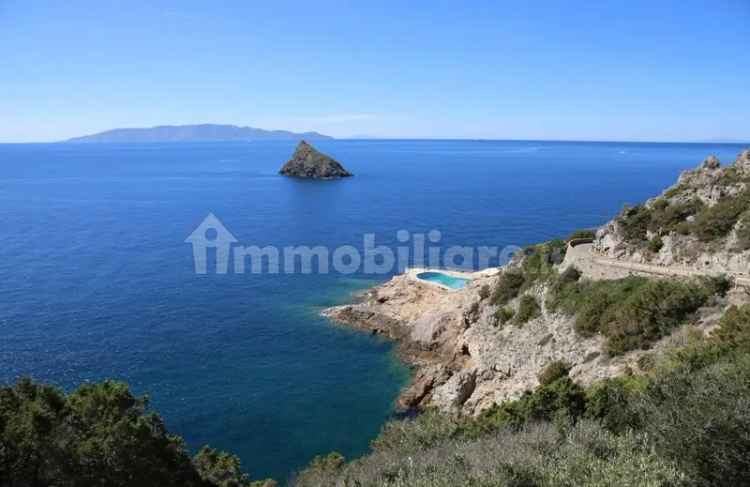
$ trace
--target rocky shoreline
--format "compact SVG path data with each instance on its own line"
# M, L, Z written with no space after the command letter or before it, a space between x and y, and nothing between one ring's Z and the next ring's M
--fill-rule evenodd
M466 288L449 292L401 275L369 290L361 302L326 309L322 314L336 322L394 340L398 357L414 368L412 380L400 395L397 405L399 409L418 409L436 408L444 412L475 415L497 403L516 398L538 385L537 375L548 364L557 360L564 360L574 365L570 375L583 384L622 373L637 360L637 353L611 360L601 354L601 338L581 338L574 331L572 318L543 311L542 315L528 322L521 328L513 326L498 327L494 316L497 308L482 298L484 287L493 287L497 276L480 276L472 280Z

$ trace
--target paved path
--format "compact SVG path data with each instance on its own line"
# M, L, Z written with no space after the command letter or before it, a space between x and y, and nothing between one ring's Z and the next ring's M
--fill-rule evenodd
M651 264L634 263L596 255L592 252L593 243L577 243L573 242L573 246L569 244L564 262L565 266L573 264L586 276L598 278L618 278L628 274L641 274L667 276L679 276L688 277L706 275L706 273L699 270L680 266L663 266ZM727 273L728 276L732 277L737 285L750 289L750 275L738 273Z

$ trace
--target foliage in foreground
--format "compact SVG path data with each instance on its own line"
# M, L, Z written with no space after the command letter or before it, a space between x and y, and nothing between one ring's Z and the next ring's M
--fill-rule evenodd
M673 352L646 376L622 377L603 381L584 391L567 377L567 363L553 363L545 370L543 385L518 400L499 405L476 418L457 417L428 412L413 419L388 423L373 445L373 453L347 464L337 457L335 462L318 462L302 472L294 484L299 487L340 486L421 486L566 487L581 486L726 487L750 484L750 306L728 310L711 339L696 339L687 347Z
M85 385L68 395L55 388L23 379L14 386L0 388L0 485L18 487L53 486L57 487L116 486L141 487L248 487L272 486L271 482L252 483L242 474L237 457L205 448L193 459L189 457L182 439L169 433L158 415L147 411L146 399L134 397L125 384L109 381L99 384Z

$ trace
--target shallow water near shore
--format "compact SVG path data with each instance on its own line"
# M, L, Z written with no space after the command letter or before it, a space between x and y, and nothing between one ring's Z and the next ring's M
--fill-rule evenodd
M441 231L440 245L493 246L526 245L604 223L622 207L651 197L675 181L679 171L693 167L712 152L727 164L743 149L742 145L446 141L387 141L320 141L315 146L341 161L356 177L339 181L313 182L282 178L275 172L294 150L294 142L116 145L74 145L52 144L0 145L0 383L11 383L24 374L70 389L83 382L111 378L128 381L137 393L147 394L172 431L184 436L193 450L205 443L237 453L253 478L272 476L282 481L316 455L336 450L349 457L362 454L393 410L394 401L408 377L408 370L395 360L389 342L329 323L318 315L322 308L350 300L352 294L387 279L389 275L291 274L194 274L191 247L183 241L210 211L245 245L362 246L362 234L375 233L377 245L397 246L396 231Z

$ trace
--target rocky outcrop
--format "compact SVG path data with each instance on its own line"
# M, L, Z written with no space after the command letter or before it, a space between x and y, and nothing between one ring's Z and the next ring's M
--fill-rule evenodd
M482 276L474 278L466 288L456 291L445 291L401 275L369 291L362 302L327 309L323 314L335 321L397 340L397 355L415 368L411 383L402 393L398 402L399 407L421 409L435 407L444 412L476 414L499 402L520 397L524 392L538 386L538 373L551 362L561 359L573 365L571 377L583 384L624 373L629 367L637 369L636 360L644 352L635 352L613 359L602 353L601 337L583 338L574 332L574 318L548 312L542 303L542 315L519 327L512 325L498 325L495 314L498 308L479 296L483 285L493 286L497 276ZM544 303L545 288L539 287L531 291ZM517 299L510 306L518 306Z
M483 287L495 288L498 276L477 273L464 289L447 291L411 278L408 274L398 276L368 292L360 302L328 309L323 313L333 320L396 340L398 355L416 368L411 383L401 394L399 405L404 408L437 408L441 411L474 415L502 401L514 399L539 385L538 374L553 361L564 361L571 365L570 378L585 386L599 380L639 370L639 359L645 354L658 354L683 339L678 332L655 343L649 351L637 350L612 358L605 352L603 336L584 337L575 332L575 318L548 310L545 301L549 284L542 280L524 292L535 297L541 308L540 315L519 326L500 323L497 317L499 308L491 303ZM656 253L653 246L634 246L626 240L620 219L616 218L599 230L593 243L568 248L565 261L556 265L558 272L571 265L578 267L588 279L614 279L640 273L632 268L689 263L694 267L684 266L683 273L671 272L657 278L682 278L687 275L718 273L747 268L750 257L750 250L740 251L733 247L733 235L707 246L691 235L672 232L660 236L662 246ZM750 151L744 151L731 166L722 167L716 157L709 157L696 169L682 174L677 184L644 205L647 210L701 200L700 208L710 208L728 197L745 195L750 183ZM727 302L719 302L698 311L691 331L711 331ZM750 294L737 287L728 298L730 305L748 301ZM523 264L523 254L519 254L501 273ZM507 304L518 312L520 297ZM648 230L648 239L657 235ZM649 266L637 266L640 261ZM596 264L606 260L608 265Z
M624 213L613 219L598 230L593 248L599 255L629 262L667 266L679 266L713 274L725 273L746 274L750 272L750 250L747 243L746 228L750 220L750 209L740 214L731 231L711 239L703 238L689 227L699 215L685 214L681 221L667 228L660 226L658 222L651 224L640 242L628 237L623 221ZM750 150L744 150L733 163L723 167L715 156L709 156L695 169L683 172L675 185L645 203L645 214L661 207L675 209L697 203L707 209L733 198L743 201L750 190ZM648 242L658 236L659 245L649 246ZM745 207L750 208L750 202Z
M292 157L280 170L280 174L294 177L318 179L330 179L353 176L341 164L332 158L318 151L309 144L303 140L298 145Z

